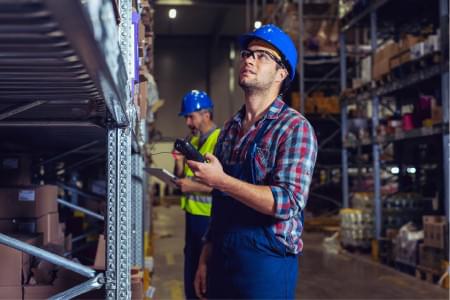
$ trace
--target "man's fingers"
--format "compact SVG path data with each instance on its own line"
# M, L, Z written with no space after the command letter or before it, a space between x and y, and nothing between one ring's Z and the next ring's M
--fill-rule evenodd
M199 299L205 299L204 294L205 296L206 291L206 287L203 275L201 271L200 270L196 273L196 277L194 283L195 290L196 294Z
M201 277L201 289L202 295L205 295L206 293L206 277L204 272Z
M206 153L205 156L205 157L208 161L213 162L217 161L217 159L214 155L210 153Z
M198 170L199 166L200 163L192 160L187 160L186 162L191 170L196 171L194 170Z

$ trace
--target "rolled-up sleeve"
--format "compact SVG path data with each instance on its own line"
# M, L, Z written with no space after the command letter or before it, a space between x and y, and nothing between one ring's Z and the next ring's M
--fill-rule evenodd
M285 124L286 129L283 134L276 156L276 161L270 186L275 202L275 218L286 220L297 214L305 208L314 167L317 155L317 140L313 129L307 120L303 119L295 124Z

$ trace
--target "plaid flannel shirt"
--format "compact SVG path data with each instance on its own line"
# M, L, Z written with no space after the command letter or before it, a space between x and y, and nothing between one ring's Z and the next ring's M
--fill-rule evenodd
M256 184L270 186L275 202L275 221L272 229L279 240L286 245L289 252L296 254L302 252L303 244L301 237L303 229L302 212L306 205L312 176L317 154L317 140L313 129L309 122L298 112L290 108L282 111L284 102L278 97L272 104L265 115L243 136L241 135L242 123L245 111L245 106L230 120L225 125L220 136L214 153L222 163L234 164L245 160L248 149L265 119L273 119L257 148L255 160L256 170ZM206 240L210 240L209 236L210 228L205 236ZM214 224L212 219L210 227Z

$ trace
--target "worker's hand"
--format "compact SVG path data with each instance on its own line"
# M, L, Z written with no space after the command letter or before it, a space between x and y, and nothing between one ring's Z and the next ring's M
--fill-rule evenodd
M182 153L174 149L173 151L172 149L172 155L175 160L184 160L184 157Z
M206 300L207 282L206 283L207 277L207 264L205 263L199 262L194 282L195 291L197 296L200 300Z
M187 163L190 168L194 173L195 176L202 182L214 188L220 185L220 183L223 179L225 174L222 166L219 160L212 154L206 153L205 157L208 163L202 163L190 160L187 161Z
M174 180L175 184L180 188L181 192L186 193L197 192L196 186L194 182L189 178L182 178Z
M204 244L200 255L199 262L194 282L195 291L198 298L202 300L206 299L207 285L207 264L209 260L211 253L212 246L211 243L207 243L205 244Z

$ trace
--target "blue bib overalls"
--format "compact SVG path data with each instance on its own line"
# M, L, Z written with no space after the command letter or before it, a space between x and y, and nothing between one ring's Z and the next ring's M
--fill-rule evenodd
M208 266L208 278L207 299L214 299L220 298L235 299L242 298L249 299L293 299L295 295L298 262L297 255L288 253L285 245L276 238L271 226L276 222L272 216L262 214L223 193L214 189L213 194L213 202L212 215L214 219L211 229L212 253ZM266 119L250 147L244 162L232 165L223 164L224 171L229 175L247 182L256 184L254 158L261 140L268 126L273 120Z

